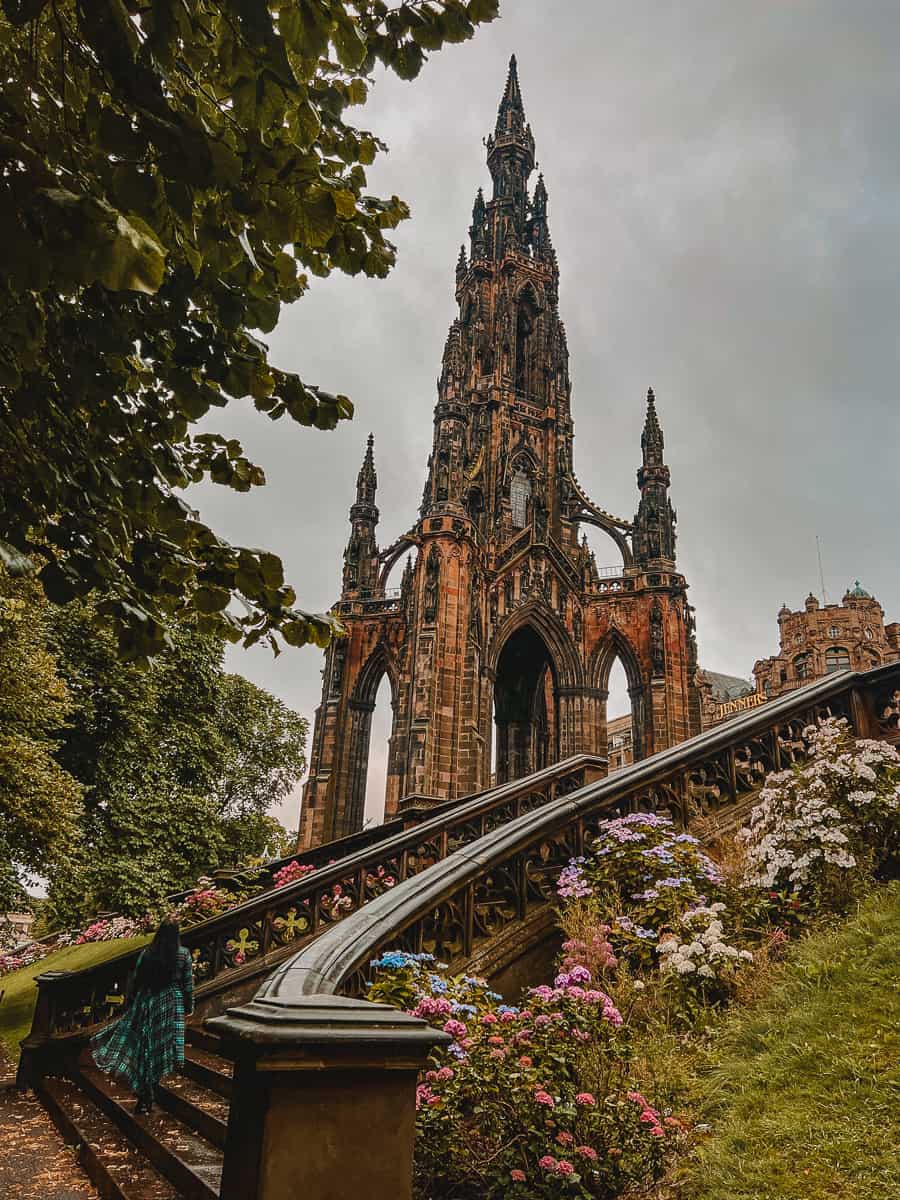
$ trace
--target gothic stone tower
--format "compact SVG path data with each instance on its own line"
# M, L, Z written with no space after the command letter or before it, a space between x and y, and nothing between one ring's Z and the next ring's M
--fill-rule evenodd
M487 155L493 194L475 196L468 257L463 247L456 268L457 317L450 328L437 387L433 443L418 522L382 551L376 545L376 479L371 436L359 475L337 611L348 632L327 653L301 818L300 843L305 846L351 833L362 826L371 721L377 687L386 673L390 681L393 715L385 814L392 817L407 794L455 798L491 785L493 736L497 781L516 778L574 753L606 751L606 701L610 668L617 657L625 667L632 704L636 759L700 732L693 612L675 562L675 514L668 496L670 477L652 391L648 393L638 484L640 499L633 523L614 517L590 501L573 473L567 338L558 311L558 267L547 220L547 190L541 176L528 196L535 153L513 58ZM622 565L600 574L579 528L583 522L599 528L613 541ZM386 589L389 572L409 552L399 591Z

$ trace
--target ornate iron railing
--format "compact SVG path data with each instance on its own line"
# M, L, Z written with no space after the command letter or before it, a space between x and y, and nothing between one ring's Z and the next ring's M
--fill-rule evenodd
M447 961L462 964L478 947L513 922L522 920L534 905L544 905L551 899L556 875L569 859L581 853L599 821L613 812L666 810L683 823L724 813L752 797L770 771L782 769L804 758L803 728L825 716L846 717L858 735L900 742L900 663L868 672L835 674L732 720L712 730L503 823L370 904L335 931L329 931L277 969L264 983L251 1003L209 1023L227 1033L230 1021L241 1021L301 1002L303 997L327 994L362 995L369 961L388 947L430 952Z
M404 821L393 821L385 832L367 831L282 861L315 861L316 868L291 884L267 891L183 932L183 942L192 952L199 1000L262 972L386 892L502 824L580 786L585 778L605 770L605 760L592 755L578 755L520 780L510 782L465 799L439 803L430 810L427 819L404 829ZM52 1043L83 1037L118 1011L138 952L132 951L93 967L73 972L47 972L37 978L39 996L31 1032L23 1043L23 1059L52 1058ZM336 861L326 861L336 853L342 854ZM24 1069L34 1075L33 1064Z

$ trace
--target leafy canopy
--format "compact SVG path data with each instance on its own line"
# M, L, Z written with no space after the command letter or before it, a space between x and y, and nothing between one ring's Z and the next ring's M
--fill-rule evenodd
M477 23L495 18L499 0L433 0L390 6L380 0L3 0L0 21L0 225L6 233L0 294L0 553L13 572L38 562L45 595L56 604L95 592L100 614L114 621L123 654L143 659L163 648L168 620L192 614L204 629L236 642L328 643L334 622L300 610L275 553L227 544L194 513L179 493L205 478L245 493L265 479L235 440L190 429L211 409L245 397L272 420L285 418L326 431L352 415L352 404L274 366L252 330L272 331L282 306L302 296L311 274L387 275L396 253L385 234L409 213L402 200L367 194L365 169L384 146L374 134L346 122L345 110L364 103L376 61L408 80L417 76L428 50L469 38Z
M0 914L24 901L23 877L44 872L66 854L76 839L83 791L73 776L55 760L59 731L73 708L72 697L58 671L56 659L48 644L48 605L34 580L12 580L0 565Z
M89 602L75 602L55 611L52 644L74 705L58 751L59 762L84 786L84 812L69 860L51 875L49 893L53 924L66 926L104 910L140 914L166 894L181 890L216 868L281 851L284 832L268 811L288 795L304 772L307 722L277 699L241 677L223 672L223 641L183 625L172 628L172 645L155 657L148 668L121 660L113 635L99 627Z

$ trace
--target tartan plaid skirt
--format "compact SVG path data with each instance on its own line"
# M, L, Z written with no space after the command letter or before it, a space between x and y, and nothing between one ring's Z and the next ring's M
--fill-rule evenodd
M123 1014L99 1032L91 1041L93 1059L101 1070L119 1077L139 1096L148 1094L160 1079L176 1070L184 1061L186 1001L192 1007L189 982L187 993L183 982L184 966L178 963L182 969L177 983L157 993L137 991ZM190 980L190 955L183 949L180 953L186 957L187 979Z

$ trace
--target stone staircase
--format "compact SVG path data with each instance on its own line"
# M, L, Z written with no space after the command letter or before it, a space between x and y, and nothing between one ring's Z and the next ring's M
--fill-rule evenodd
M335 1172L348 1171L363 1188L374 1155L392 1163L393 1195L407 1195L411 1170L415 1070L436 1035L420 1021L364 1001L367 962L390 946L433 952L459 969L487 957L495 971L506 939L510 965L545 935L555 876L571 856L582 853L599 821L616 812L665 811L709 841L743 821L766 775L803 760L802 729L822 716L845 716L859 735L900 742L900 665L859 675L847 672L816 683L606 778L591 781L561 778L564 763L456 806L316 872L276 897L263 896L192 936L215 970L197 991L198 1009L188 1030L184 1073L161 1086L158 1108L147 1117L134 1114L134 1097L92 1067L86 1047L87 1036L109 1015L109 990L119 979L115 964L43 980L32 1033L24 1044L32 1058L23 1078L33 1086L105 1200L309 1200L335 1196ZM291 944L271 934L285 904L305 903L310 924ZM322 1075L330 1072L329 1135L299 1162L309 1132L299 1113L316 1122L322 1114ZM238 965L223 952L245 923L259 941L259 959ZM370 896L365 885L381 865L396 875L396 887ZM322 904L337 883L356 900L345 916ZM372 1116L360 1125L358 1079L363 1078ZM408 1094L396 1091L400 1061L410 1076ZM410 1135L399 1145L397 1131L405 1120ZM298 1161L305 1183L297 1189Z
M135 1115L135 1099L127 1089L94 1067L86 1049L66 1077L46 1077L39 1083L38 1094L66 1141L78 1147L79 1160L103 1200L218 1200L232 1084L232 1063L223 1056L219 1038L196 1026L188 1026L183 1074L170 1077L158 1088L157 1104L150 1115Z

